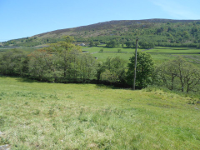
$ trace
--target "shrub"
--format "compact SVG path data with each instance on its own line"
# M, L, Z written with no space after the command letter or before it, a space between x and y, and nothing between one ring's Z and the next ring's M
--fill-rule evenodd
M99 53L103 53L103 49L100 49Z

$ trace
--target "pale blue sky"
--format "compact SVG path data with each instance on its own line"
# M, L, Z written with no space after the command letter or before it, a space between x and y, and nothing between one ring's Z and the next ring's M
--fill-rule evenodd
M0 41L5 41L13 39L32 36L41 33L61 29L75 27L92 24L100 22L115 20L135 20L156 18L173 19L191 19L200 20L200 0L103 0L99 1L93 0L0 0Z

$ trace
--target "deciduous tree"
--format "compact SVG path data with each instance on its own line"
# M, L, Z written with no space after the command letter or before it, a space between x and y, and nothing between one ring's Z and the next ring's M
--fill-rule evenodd
M150 54L143 52L138 52L137 55L137 62L136 79L136 86L139 88L143 88L152 83L153 78L154 64L153 60ZM130 61L130 63L128 65L127 79L127 83L131 86L133 84L134 68L135 59L135 55L134 55L129 59Z
M178 57L174 60L172 60L164 63L159 66L156 71L157 72L157 76L160 80L160 84L164 84L165 86L171 90L175 89L184 92L194 91L198 91L198 84L200 84L200 69L192 64L190 63L189 63L181 57Z

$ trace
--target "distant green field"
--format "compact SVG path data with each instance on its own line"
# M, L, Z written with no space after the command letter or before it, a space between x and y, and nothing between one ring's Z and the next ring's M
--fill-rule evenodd
M0 77L0 130L3 134L0 135L0 145L10 144L11 149L18 150L29 150L42 149L46 150L55 149L68 149L72 150L79 149L109 149L113 150L120 149L146 149L144 150L163 149L172 150L179 149L198 150L200 143L200 105L192 105L187 103L193 100L191 97L183 97L177 94L167 93L160 90L147 89L135 91L127 89L114 89L110 87L92 84L69 84L41 83L20 78Z
M123 48L121 47L117 48L113 48L99 47L83 47L83 52L84 50L92 53L93 52L99 52L102 48L103 50L103 52L111 52L115 53L113 52L117 53L119 49L123 52L121 53L130 53L135 52L135 49L131 48ZM143 49L138 49L138 51L145 50Z
M188 48L181 48L167 47L164 48L160 47L156 47L156 48L148 50L147 52L150 53L156 53L171 54L199 54L200 56L200 49Z
M154 49L146 50L142 49L138 49L138 51L141 51L146 52L151 54L156 64L162 63L163 62L174 58L177 56L181 56L185 57L188 61L192 62L195 64L200 65L200 50L198 49L183 47L179 48L169 47L155 47ZM112 48L96 47L85 47L84 46L83 51L86 51L92 54L96 57L97 57L99 61L103 61L106 60L107 57L113 57L118 56L127 61L128 62L129 62L129 58L135 53L135 49L130 48ZM121 53L117 53L119 49L121 50ZM100 52L101 49L103 49L103 53Z

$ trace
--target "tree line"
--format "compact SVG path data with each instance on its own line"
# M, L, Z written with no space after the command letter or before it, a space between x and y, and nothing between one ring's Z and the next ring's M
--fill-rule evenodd
M95 59L91 54L87 53L82 53L80 47L73 44L73 38L68 36L69 37L65 37L65 41L61 41L56 43L50 44L50 46L42 49L39 49L31 53L27 54L27 52L15 49L15 50L4 52L0 55L0 75L19 76L34 79L39 81L63 83L103 83L113 85L118 85L122 87L132 87L133 82L134 68L135 54L130 58L130 62L127 64L124 60L119 57L113 57L115 58L108 57L104 62L100 62ZM136 87L140 89L148 86L149 85L155 84L160 86L164 86L171 90L178 90L184 92L199 91L200 75L200 69L182 58L178 58L164 63L156 67L150 54L143 52L138 52L137 55L138 62L137 65L137 74Z
M80 83L93 82L98 83L117 84L123 86L131 86L131 77L132 71L126 71L132 69L130 64L128 67L125 61L119 57L115 57L113 58L109 57L103 62L98 62L91 54L87 53L82 53L81 48L73 43L74 39L71 37L67 36L64 41L60 41L56 43L51 44L47 47L34 51L30 53L16 49L2 53L0 57L0 74L5 75L26 77L40 81L52 82L73 83ZM150 63L146 66L144 64L141 60L141 66L149 68L151 68L147 73L141 69L140 73L150 77L154 69L150 65L153 65L153 60L149 59ZM146 86L150 81L145 78L139 79L138 88L142 88ZM150 58L150 54L144 53L139 54L138 58L140 59L140 55L147 61L147 57ZM140 84L144 82L146 84ZM131 64L134 62L130 62Z

